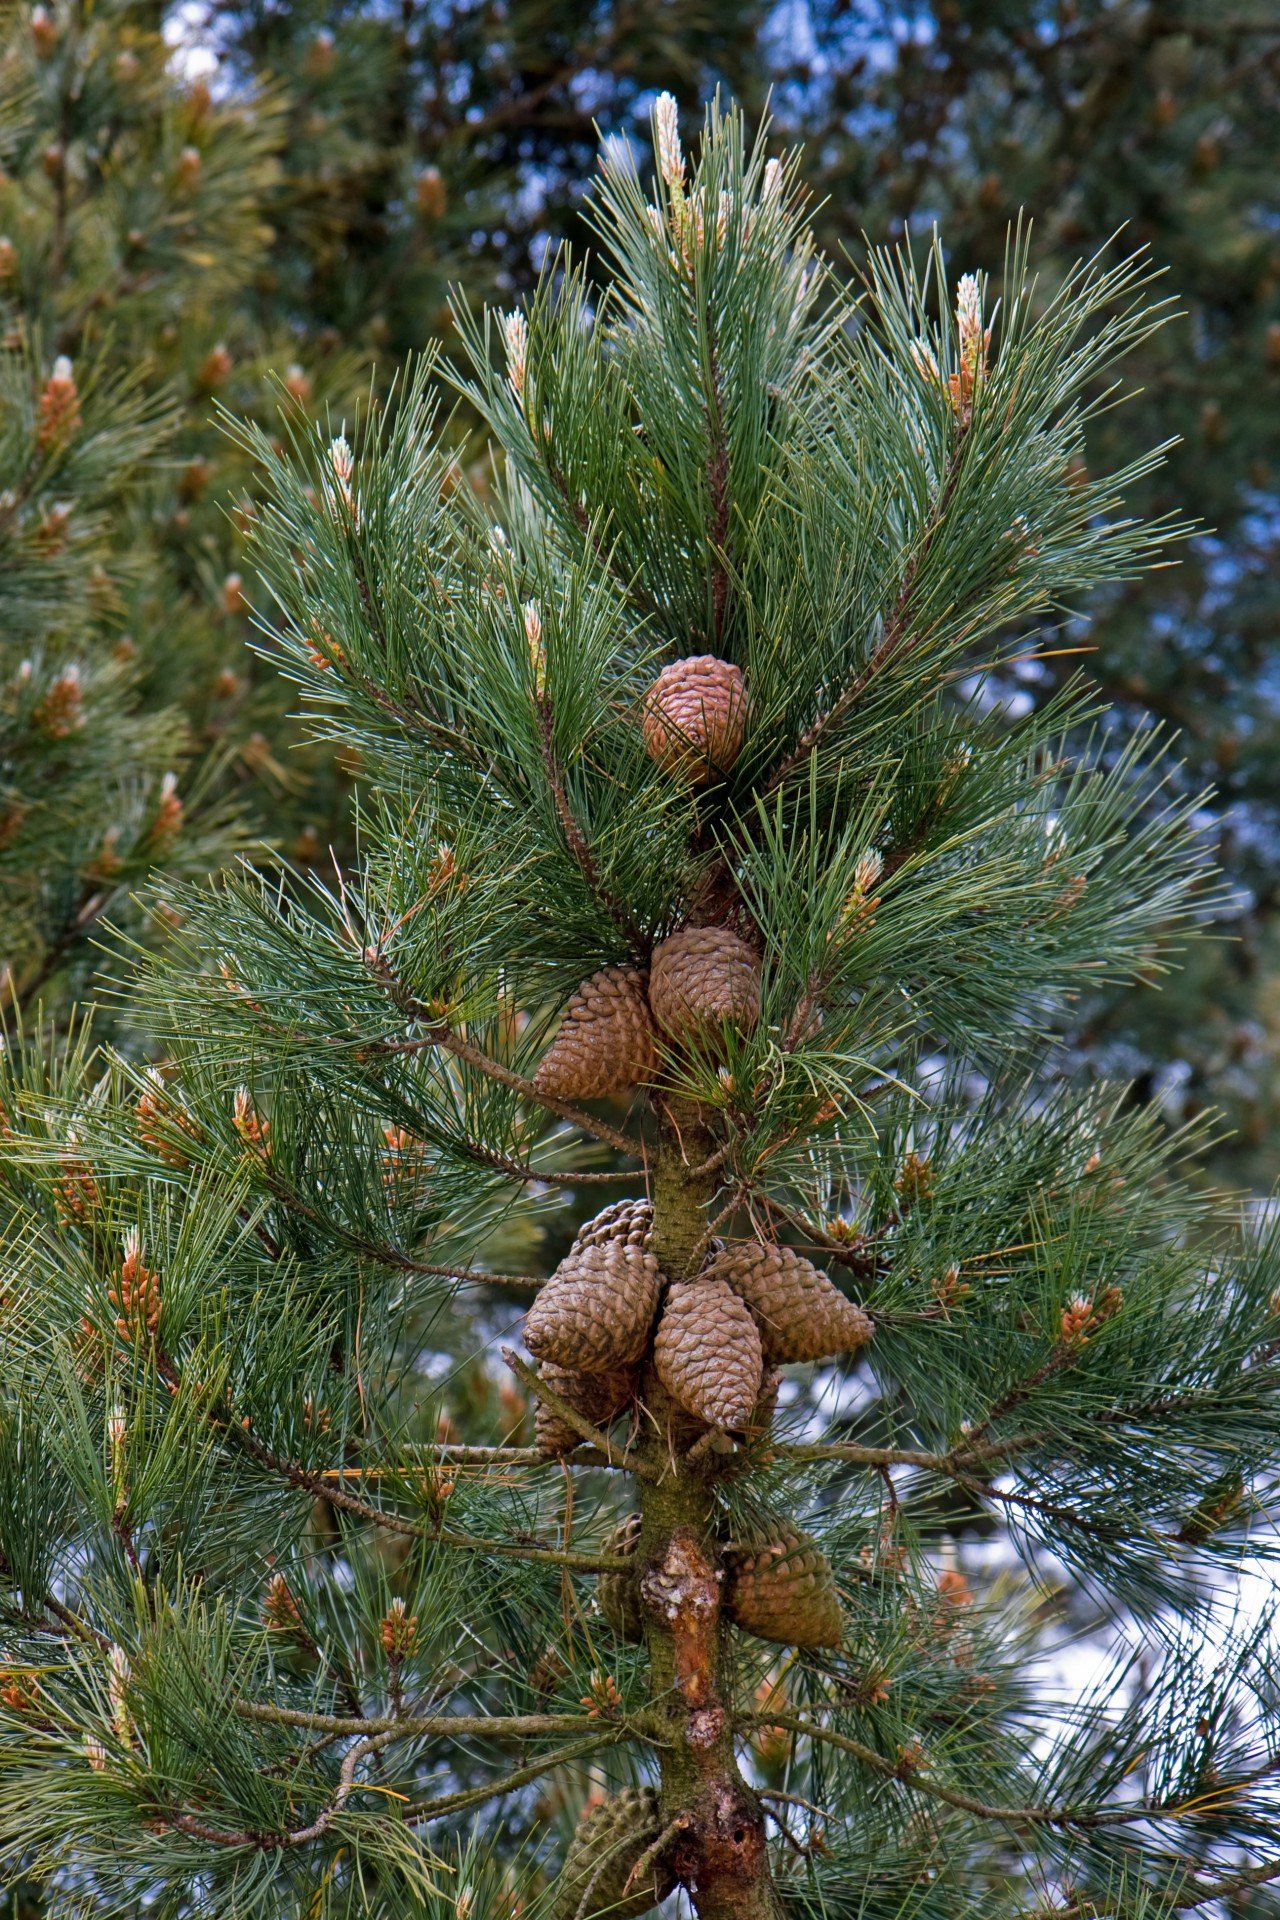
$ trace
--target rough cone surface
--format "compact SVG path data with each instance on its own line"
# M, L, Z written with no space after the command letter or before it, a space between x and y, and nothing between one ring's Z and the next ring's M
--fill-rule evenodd
M574 1251L616 1240L623 1241L629 1246L648 1252L652 1233L653 1207L646 1199L625 1199L610 1204L580 1228L573 1243Z
M762 1384L763 1360L760 1336L748 1309L721 1279L700 1279L670 1287L655 1341L654 1362L660 1381L681 1405L710 1426L738 1430L750 1421Z
M602 1615L620 1638L638 1643L644 1639L644 1617L636 1575L632 1572L617 1573L608 1572L597 1575L597 1597ZM639 1548L643 1517L637 1512L628 1516L613 1530L604 1543L603 1550L607 1554L632 1555Z
M635 1378L629 1371L620 1369L602 1373L582 1373L544 1364L540 1369L540 1376L550 1388L595 1426L603 1430L613 1423L631 1399ZM566 1453L583 1444L582 1436L549 1407L539 1401L535 1414L535 1443L544 1454L554 1456Z
M612 965L594 973L572 994L559 1029L537 1070L533 1081L538 1091L565 1100L600 1097L628 1091L655 1074L659 1064L657 1034L646 993L646 977L638 968Z
M860 1307L845 1297L825 1274L789 1247L744 1242L716 1255L706 1272L724 1280L749 1307L759 1326L766 1358L775 1364L813 1360L858 1349L873 1336L873 1324Z
M734 665L708 654L675 661L663 669L643 699L642 732L647 752L657 764L695 785L706 784L717 773L730 769L740 753L748 714L748 703L742 671Z
M722 926L681 929L657 945L652 956L650 979L650 1004L660 1026L672 1038L696 1040L718 1025L727 1024L745 1032L754 1028L760 1015L760 962L757 953L745 940Z
M658 1306L660 1283L658 1264L652 1255L622 1238L571 1250L537 1296L525 1319L525 1342L538 1360L576 1372L602 1374L635 1365L645 1350Z
M583 1814L570 1845L557 1883L549 1920L591 1920L598 1915L620 1920L648 1912L674 1889L674 1878L656 1863L629 1892L623 1893L633 1865L662 1832L657 1792L650 1788L631 1788L622 1791Z
M736 1550L727 1557L724 1611L740 1627L764 1639L797 1646L817 1648L839 1646L843 1632L843 1619L831 1567L820 1547L809 1536L785 1527L770 1544Z

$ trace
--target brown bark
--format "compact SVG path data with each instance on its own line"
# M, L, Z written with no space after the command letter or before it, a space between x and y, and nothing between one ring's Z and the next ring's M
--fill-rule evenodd
M689 1890L700 1920L780 1920L781 1908L772 1879L761 1803L740 1774L734 1754L732 1720L722 1687L726 1632L721 1611L722 1576L714 1526L714 1454L689 1462L663 1441L652 1443L664 1470L659 1477L641 1482L640 1591L650 1663L650 1692L659 1732L663 1826L674 1831L666 1861ZM692 1171L711 1156L714 1143L695 1121L679 1130L664 1128L655 1165L653 1249L668 1279L687 1278L699 1255L716 1176Z

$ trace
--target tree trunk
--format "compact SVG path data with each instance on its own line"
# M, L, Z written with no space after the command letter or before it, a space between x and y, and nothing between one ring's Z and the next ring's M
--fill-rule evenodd
M640 1589L650 1661L652 1709L662 1724L660 1754L662 1820L673 1833L665 1857L690 1892L700 1920L780 1920L781 1908L772 1879L761 1804L741 1776L734 1756L732 1723L720 1696L724 1647L713 1495L716 1455L707 1453L690 1466L661 1438L652 1444L664 1467L661 1479L639 1482L642 1528L639 1549ZM654 1170L653 1252L670 1279L688 1277L706 1226L705 1206L715 1188L715 1175L699 1178L691 1171L712 1152L713 1140L695 1123L676 1130L664 1126Z

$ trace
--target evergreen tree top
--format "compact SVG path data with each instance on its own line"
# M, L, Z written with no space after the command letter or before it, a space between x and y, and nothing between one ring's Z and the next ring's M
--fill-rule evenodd
M244 429L269 485L253 537L273 598L258 620L322 730L359 752L367 773L359 858L325 885L268 886L252 874L182 896L183 924L144 987L169 1049L158 1071L87 1053L8 1055L1 1168L12 1269L0 1370L0 1565L6 1589L3 1759L21 1790L0 1808L0 1856L97 1912L504 1913L533 1898L563 1920L646 1909L681 1884L702 1920L827 1913L1124 1916L1202 1909L1280 1877L1271 1782L1277 1746L1265 1634L1207 1632L1216 1576L1253 1552L1278 1460L1275 1236L1242 1234L1180 1170L1191 1149L1113 1091L1036 1085L1031 1073L1070 998L1101 979L1147 980L1214 897L1204 850L1153 740L1118 750L1081 683L1022 719L990 696L1032 619L1152 562L1177 526L1136 523L1122 502L1149 462L1081 475L1101 377L1158 322L1143 261L1084 264L1056 292L1038 288L1015 234L996 310L980 276L888 253L855 299L811 249L795 160L776 161L717 105L693 166L660 99L652 190L625 149L607 145L595 215L614 277L599 293L561 256L525 310L460 320L471 364L448 375L489 421L498 470L488 498L461 484L424 362L384 413L338 434L294 420L280 448ZM1053 1570L1144 1621L1155 1667L1084 1700L1045 1700L1026 1671L1026 1592L989 1590L940 1555L939 1524L955 1511L1010 1524L1033 1581ZM426 1354L449 1355L493 1423L487 1443L452 1439ZM611 1196L548 1276L530 1270L567 1186ZM499 1389L466 1358L494 1344L521 1390Z

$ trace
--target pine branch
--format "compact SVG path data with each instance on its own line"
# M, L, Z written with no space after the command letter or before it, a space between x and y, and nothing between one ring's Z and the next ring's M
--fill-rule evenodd
M543 1403L581 1437L583 1441L602 1455L610 1466L631 1472L643 1479L655 1478L655 1470L647 1460L617 1450L606 1434L601 1433L578 1409L573 1407L518 1356L514 1349L505 1346L501 1350L505 1363Z
M599 1723L586 1715L493 1715L409 1714L359 1717L327 1714L262 1702L237 1700L232 1703L236 1714L245 1720L337 1736L388 1735L398 1740L443 1737L466 1739L478 1737L515 1741L599 1729Z
M538 736L544 771L566 842L591 894L628 940L637 953L646 953L650 944L644 931L601 876L593 852L573 811L554 744L554 718L550 697L544 693L537 698Z
M629 1728L619 1727L599 1732L590 1738L566 1745L496 1780L482 1786L410 1805L403 1810L401 1817L407 1824L421 1825L483 1803L529 1784L547 1772L599 1752L633 1736Z

